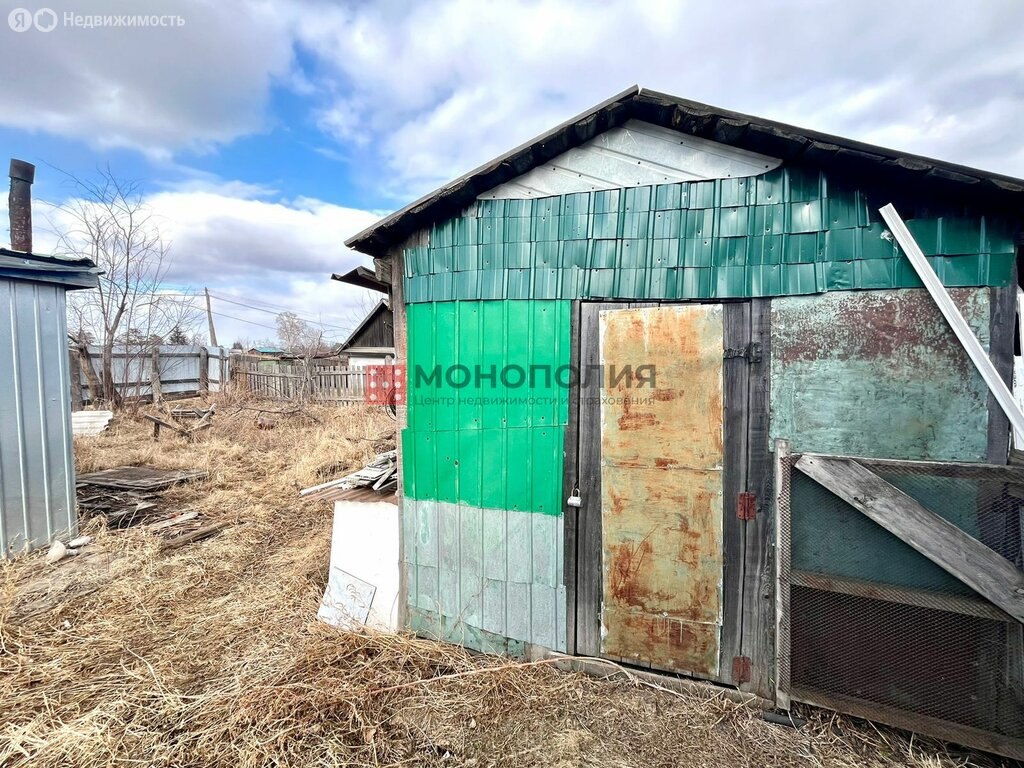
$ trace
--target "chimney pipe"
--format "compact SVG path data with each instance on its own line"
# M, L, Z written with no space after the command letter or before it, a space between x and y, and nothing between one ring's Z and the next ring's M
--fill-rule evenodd
M32 238L31 187L34 180L35 166L29 163L11 158L9 171L10 181L9 207L11 246L13 251L31 252L33 247Z

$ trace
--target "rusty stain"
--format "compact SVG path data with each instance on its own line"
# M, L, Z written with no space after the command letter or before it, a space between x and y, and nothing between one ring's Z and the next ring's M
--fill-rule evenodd
M722 403L723 332L721 307L713 304L606 311L601 314L601 361L604 366L654 365L657 389L637 388L636 381L607 383L602 411L602 458L604 583L602 651L611 656L639 661L658 668L715 676L718 671L718 648L721 617L723 416Z
M838 292L819 297L805 304L799 313L788 307L789 316L777 331L778 339L773 338L773 355L778 355L780 363L809 362L832 357L885 361L894 368L906 366L912 370L919 370L940 355L953 364L960 375L973 373L972 363L927 292L922 290L859 292ZM950 288L950 297L967 318L984 315L984 327L976 328L984 343L987 339L987 307L976 307L977 290Z

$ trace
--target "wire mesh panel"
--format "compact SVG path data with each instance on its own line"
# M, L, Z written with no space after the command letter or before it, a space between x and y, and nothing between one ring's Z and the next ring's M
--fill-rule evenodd
M1021 624L912 547L817 482L794 468L797 458L782 458L778 488L779 524L779 685L792 699L823 706L1016 757L1024 757L1024 635ZM1024 468L857 459L861 465L1019 567L1022 563L1022 511L1024 507Z

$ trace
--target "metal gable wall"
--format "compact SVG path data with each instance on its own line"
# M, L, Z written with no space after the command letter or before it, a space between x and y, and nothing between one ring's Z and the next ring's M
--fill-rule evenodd
M0 278L0 400L0 551L4 557L47 544L58 536L75 530L74 470L72 448L64 286Z

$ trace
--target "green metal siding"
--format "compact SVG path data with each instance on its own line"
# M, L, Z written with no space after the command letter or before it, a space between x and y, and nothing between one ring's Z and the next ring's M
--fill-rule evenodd
M480 507L560 514L563 440L568 414L568 390L556 385L556 371L569 364L569 301L520 301L498 302L461 301L408 306L408 426L403 432L403 460L405 492L410 498L463 503ZM417 370L435 378L430 383L417 375ZM515 385L521 370L523 385Z
M482 200L462 216L437 225L429 232L429 245L405 250L405 296L409 304L472 299L712 299L805 294L839 290L920 287L921 283L908 260L898 250L863 191L830 181L824 174L797 168L781 168L758 177L692 182L572 194L532 200ZM941 216L907 222L946 286L1007 285L1012 279L1015 247L1013 222L993 216Z

